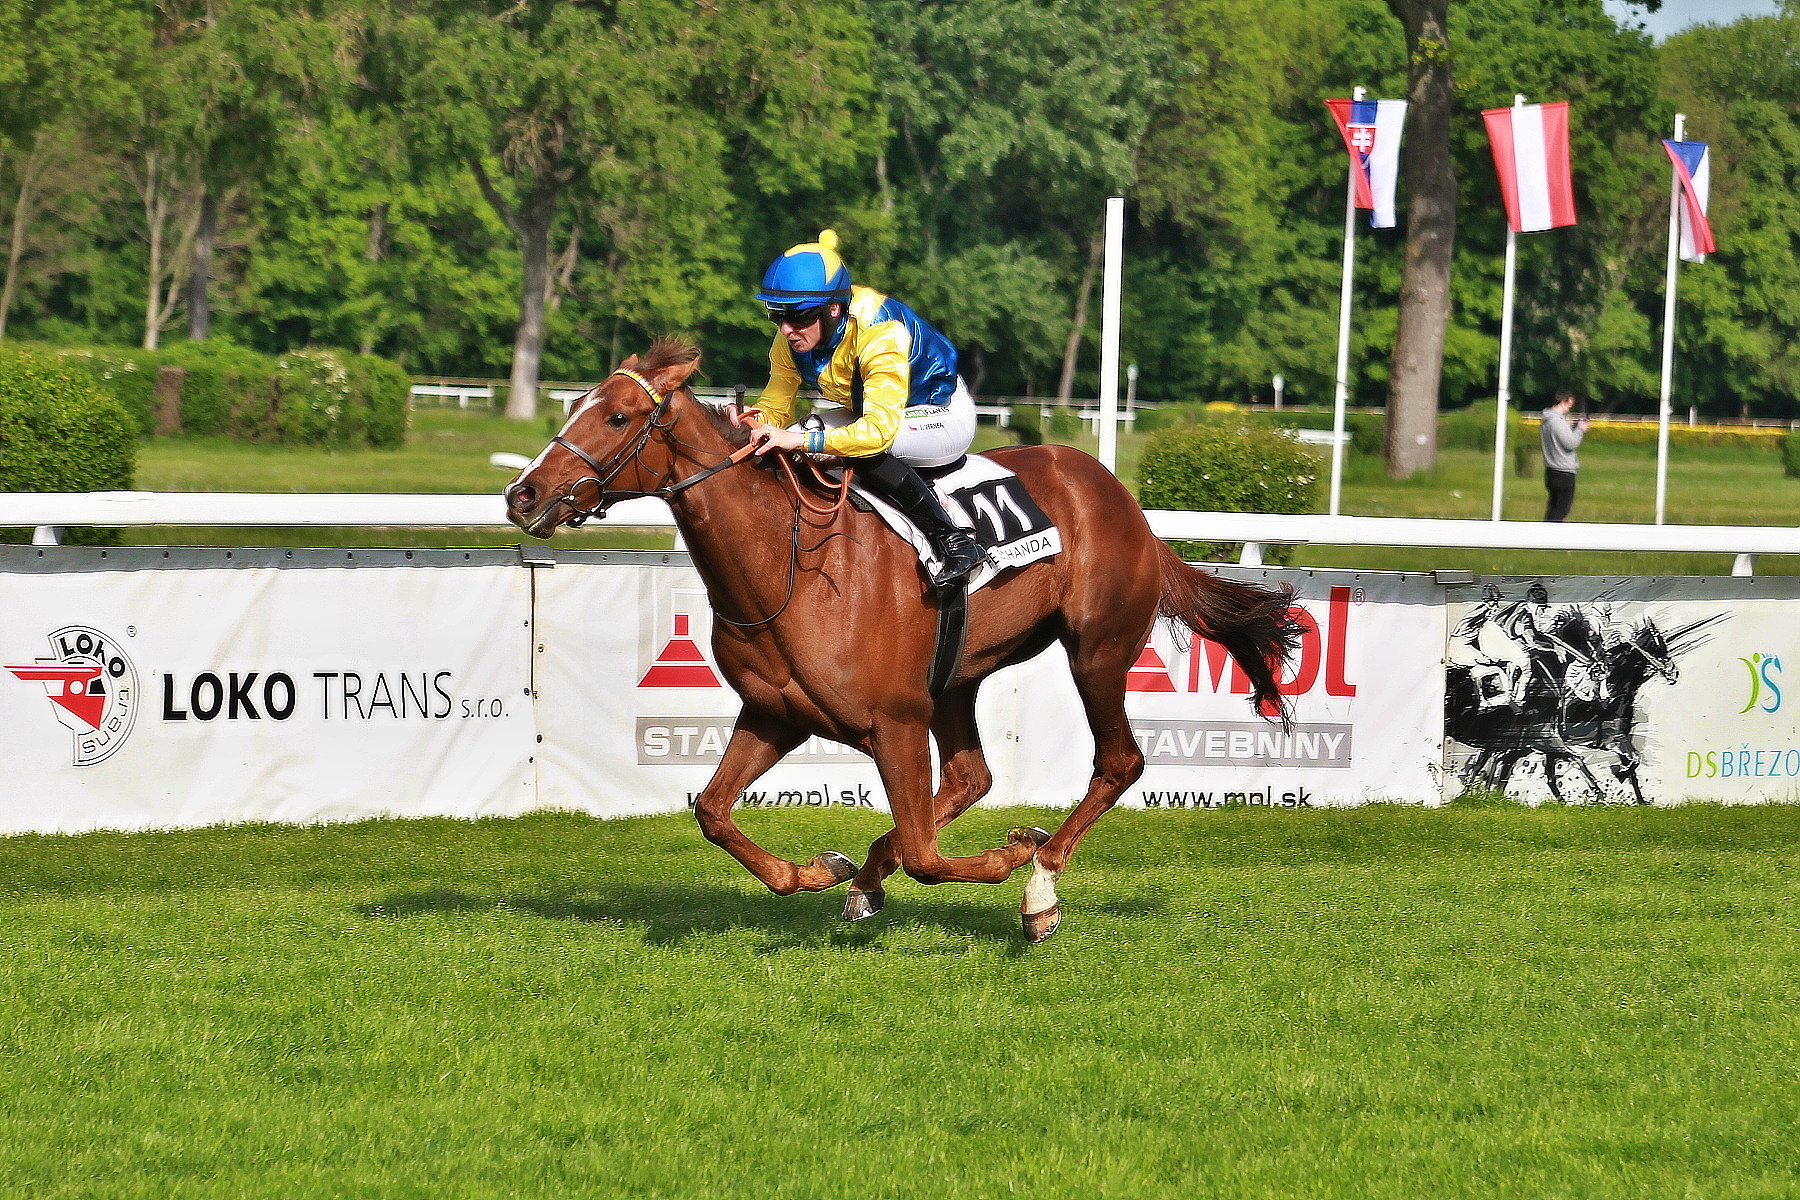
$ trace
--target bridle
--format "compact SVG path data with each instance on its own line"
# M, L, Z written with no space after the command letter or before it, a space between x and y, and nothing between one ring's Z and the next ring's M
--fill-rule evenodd
M654 433L671 429L677 418L666 419L676 390L661 394L639 373L622 367L611 373L631 380L657 403L642 427L627 444L602 463L583 448L560 434L552 438L551 445L560 445L585 463L595 474L573 479L556 499L572 512L561 524L577 529L591 518L603 519L611 505L625 499L655 497L670 502L681 492L751 457L755 444L746 444L721 460L683 479L665 482L651 491L610 489L606 486L639 454ZM767 617L751 621L737 621L714 609L716 618L742 630L769 625L787 609L794 597L800 552L801 508L822 515L834 515L846 502L851 472L848 468L841 473L836 504L820 507L807 500L786 455L779 455L779 461L791 485L795 501L786 596L780 606ZM592 481L600 493L594 506L584 507L575 499L578 488ZM815 464L812 472L824 481Z
M677 494L744 460L752 453L752 446L741 447L726 458L684 479L664 483L653 490L609 490L608 485L641 451L654 433L672 428L675 422L667 417L676 389L659 394L647 379L628 368L617 368L611 375L631 379L656 403L645 423L632 439L603 464L583 448L559 433L551 441L551 445L560 445L586 464L595 474L572 480L557 499L573 513L561 523L576 529L592 518L603 519L608 509L621 500L654 497L669 501ZM584 507L574 498L580 486L592 482L600 494L594 506Z

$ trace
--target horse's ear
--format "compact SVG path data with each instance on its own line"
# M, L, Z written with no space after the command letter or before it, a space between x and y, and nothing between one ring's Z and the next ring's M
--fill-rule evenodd
M640 364L640 359L638 355L633 353L620 363L617 369L622 370L630 370L638 368Z
M690 361L672 365L665 370L664 377L669 387L674 388L685 384L698 368L701 359L697 356Z

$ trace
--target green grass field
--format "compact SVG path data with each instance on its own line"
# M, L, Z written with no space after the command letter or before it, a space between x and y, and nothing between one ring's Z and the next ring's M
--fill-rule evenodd
M992 889L893 883L888 911L856 927L837 921L840 894L773 898L676 816L604 822L572 815L0 839L0 1193L24 1197L156 1197L983 1197L1785 1197L1800 1193L1800 935L1794 879L1800 808L1573 809L1461 804L1435 810L1114 812L1092 834L1063 882L1064 929L1040 948L1023 944L1015 914L1023 880ZM746 812L752 831L787 854L860 849L881 826L873 813ZM1058 814L980 809L952 831L956 847L994 844L1008 825Z
M494 450L535 456L553 432L547 417L528 423L458 410L416 410L406 446L398 451L338 451L249 446L220 439L156 439L143 444L137 486L154 491L485 492L501 489L508 476L486 464ZM1618 554L1552 549L1543 550L1497 551L1311 546L1297 548L1292 562L1298 566L1427 571L1447 567L1511 574L1726 574L1732 554ZM1765 453L1725 449L1684 449L1672 459L1666 519L1672 523L1800 525L1800 480L1787 479L1773 448ZM1486 518L1491 509L1492 457L1475 451L1444 449L1437 470L1404 483L1387 479L1379 460L1351 456L1343 487L1343 511L1350 514ZM516 544L523 535L504 530L151 528L124 531L127 545L503 546ZM1654 513L1654 449L1593 445L1586 447L1574 519L1648 523ZM603 525L557 535L556 544L576 548L667 548L673 541L669 530L631 530ZM1542 480L1508 476L1505 513L1509 520L1535 520L1543 514ZM1119 472L1132 482L1145 437L1126 434L1119 444ZM1761 574L1800 573L1800 557L1766 556L1756 563ZM983 425L977 448L1009 444L1010 434ZM1093 453L1097 441L1085 435L1074 442ZM1321 470L1329 469L1326 453L1319 451Z

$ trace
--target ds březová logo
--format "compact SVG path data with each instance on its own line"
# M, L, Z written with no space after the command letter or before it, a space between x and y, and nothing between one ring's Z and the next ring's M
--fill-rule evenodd
M55 718L73 733L75 767L95 766L117 752L131 731L137 713L139 693L137 671L112 637L88 626L70 624L49 634L51 657L25 664L5 665L4 669L23 682L42 684Z

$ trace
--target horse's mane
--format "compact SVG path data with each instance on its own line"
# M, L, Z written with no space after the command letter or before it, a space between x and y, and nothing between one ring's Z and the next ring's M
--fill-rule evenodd
M683 339L674 337L664 337L656 340L646 354L638 359L634 366L628 361L626 365L642 372L653 372L664 368L693 362L700 357L700 350L696 345Z
M627 360L623 366L645 373L650 373L667 367L692 363L700 357L700 349L689 341L675 337L664 337L656 340L645 354ZM697 407L706 420L733 446L741 446L748 441L749 433L747 428L733 425L723 409L714 404L698 400Z

